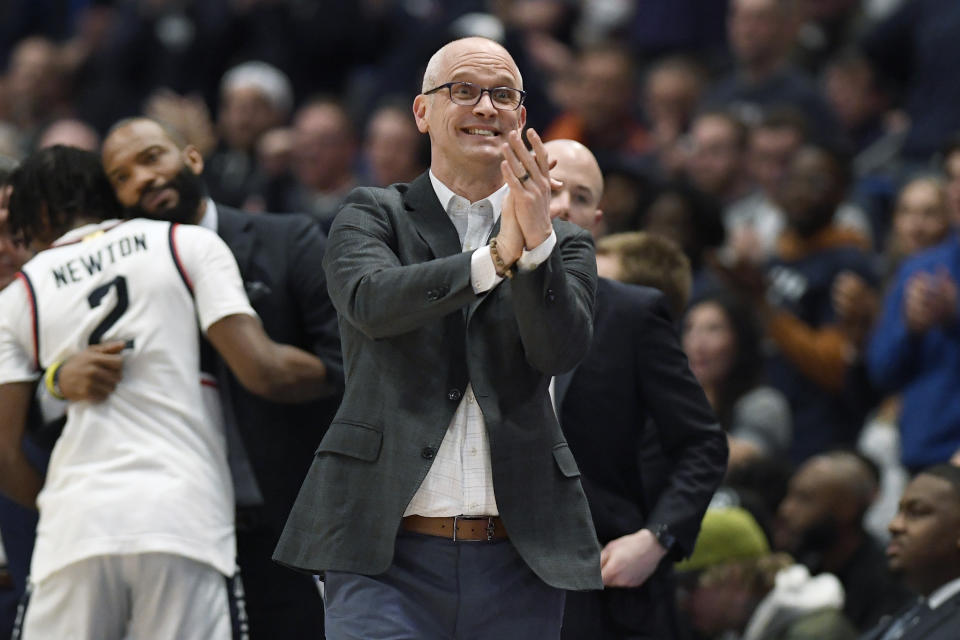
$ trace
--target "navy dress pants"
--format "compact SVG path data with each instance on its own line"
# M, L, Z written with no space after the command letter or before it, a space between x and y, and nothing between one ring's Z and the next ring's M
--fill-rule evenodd
M386 573L374 576L328 571L325 578L326 637L330 640L556 640L559 636L566 592L549 586L533 573L508 540L482 541L458 541L400 530L397 538L394 561Z

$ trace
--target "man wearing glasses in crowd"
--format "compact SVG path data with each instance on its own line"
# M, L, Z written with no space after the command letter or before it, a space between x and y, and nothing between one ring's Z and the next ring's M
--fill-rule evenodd
M431 59L413 109L418 128L431 139L431 170L411 183L383 189L363 188L353 191L333 224L324 263L332 299L340 318L347 382L343 403L320 446L274 557L286 565L325 573L327 634L329 638L411 637L422 638L558 638L566 589L600 589L599 552L575 462L558 425L548 393L550 377L573 368L589 348L596 276L590 235L563 221L551 222L549 160L539 136L530 130L531 155L519 135L526 120L521 76L510 54L494 41L467 37L444 46Z

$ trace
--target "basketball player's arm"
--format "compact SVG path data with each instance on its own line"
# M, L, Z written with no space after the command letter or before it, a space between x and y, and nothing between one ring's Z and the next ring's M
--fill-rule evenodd
M326 394L327 370L323 362L316 356L290 346L277 344L268 337L247 298L235 258L221 238L206 229L192 225L175 226L172 237L183 269L182 275L190 282L201 329L242 385L252 392L276 402L298 403L322 397Z
M42 478L35 468L29 463L23 451L22 441L26 426L31 401L34 396L34 382L12 382L0 385L0 453L0 490L5 496L30 509L36 509L36 498L42 486Z
M323 396L327 373L323 361L310 353L288 345L279 344L271 340L264 331L258 317L239 313L226 316L210 325L206 332L208 340L215 348L244 387L256 394L276 402L294 403L308 401Z
M101 402L111 394L122 379L123 371L123 351L126 346L125 341L112 341L107 343L92 345L64 360L59 368L58 381L59 390L65 399L72 402L86 401Z

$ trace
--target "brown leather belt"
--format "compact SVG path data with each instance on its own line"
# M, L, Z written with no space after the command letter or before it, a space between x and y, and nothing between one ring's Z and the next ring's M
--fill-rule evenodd
M426 517L415 515L403 517L401 527L405 530L418 533L446 538L455 541L486 541L507 539L507 532L499 517L478 516Z

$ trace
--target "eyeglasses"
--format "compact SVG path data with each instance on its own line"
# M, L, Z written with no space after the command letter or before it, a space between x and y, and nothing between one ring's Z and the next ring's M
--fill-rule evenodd
M492 104L499 110L516 110L522 105L526 95L525 91L509 87L502 87L484 88L469 82L449 82L423 92L423 95L428 95L447 88L451 102L464 106L473 106L478 104L484 92L489 94Z

